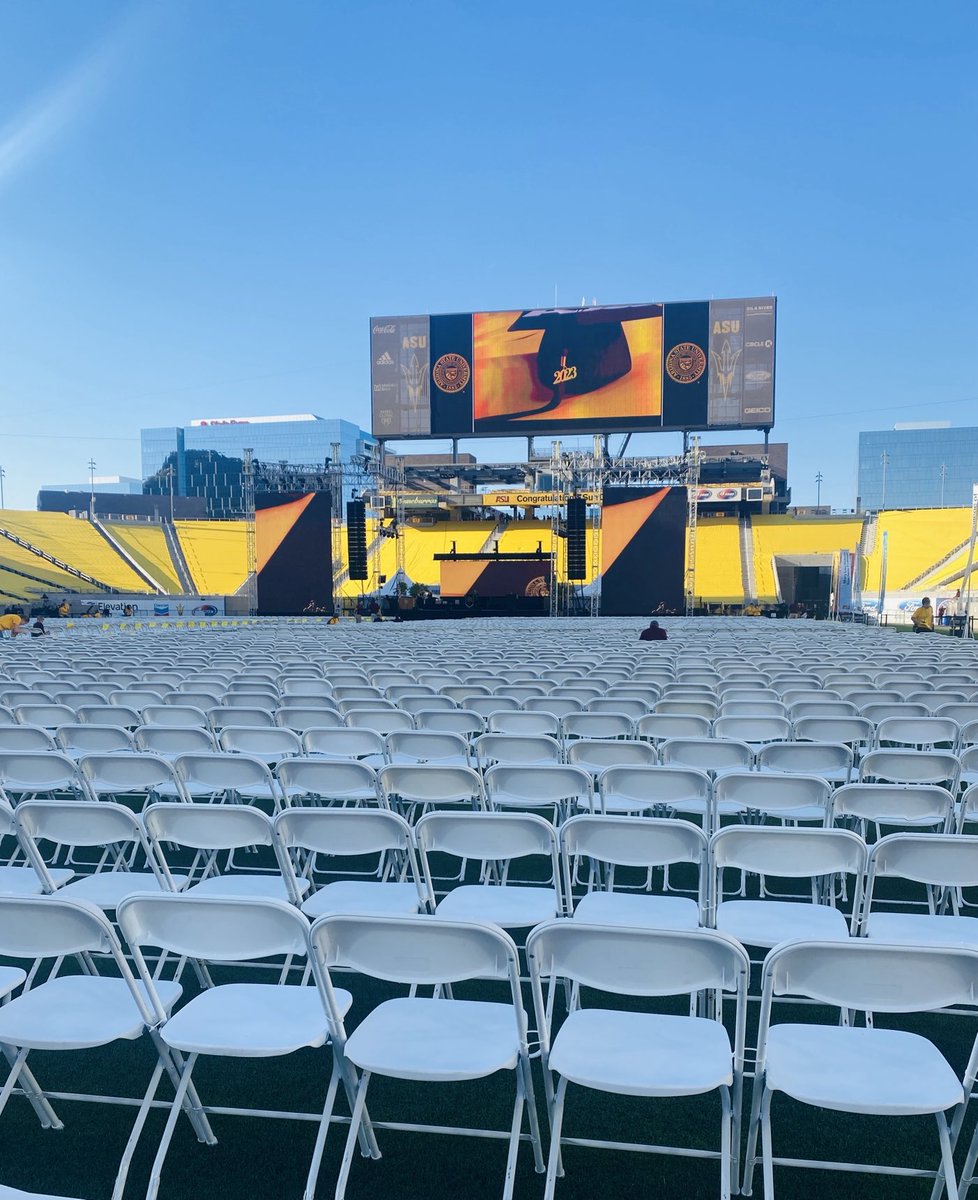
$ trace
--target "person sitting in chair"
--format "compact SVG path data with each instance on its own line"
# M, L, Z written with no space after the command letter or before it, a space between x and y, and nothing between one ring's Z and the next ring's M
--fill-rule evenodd
M640 640L646 641L659 640L667 640L667 635L665 630L659 626L658 621L652 620L647 628L641 631L640 636Z
M929 597L924 597L920 606L914 612L911 617L911 622L915 633L932 632L934 628L934 614Z

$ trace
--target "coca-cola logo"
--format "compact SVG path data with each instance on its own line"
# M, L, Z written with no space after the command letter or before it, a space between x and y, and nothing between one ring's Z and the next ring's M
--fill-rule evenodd
M372 332L375 334L382 333L386 333L388 334L397 332L395 324L382 325L376 324L372 326Z

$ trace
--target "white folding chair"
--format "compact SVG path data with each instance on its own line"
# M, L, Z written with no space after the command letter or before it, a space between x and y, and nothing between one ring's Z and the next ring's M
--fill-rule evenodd
M729 772L716 779L713 789L715 829L725 817L734 817L756 824L766 818L784 822L815 822L822 827L829 823L830 784L823 777L812 775L748 772Z
M351 1125L334 1192L337 1200L344 1198L370 1080L376 1074L402 1080L439 1083L486 1078L502 1070L516 1073L516 1094L509 1133L501 1135L509 1143L503 1200L513 1200L517 1152L521 1139L525 1106L536 1167L543 1169L527 1040L527 1022L522 1000L516 945L502 930L483 924L414 917L327 915L314 922L310 936L318 976L328 1003L334 1052L361 1072ZM367 1014L348 1038L343 1022L343 1010L330 974L334 967L350 968L363 975L411 986L411 995L385 1000ZM509 985L509 1002L451 999L449 986L473 978L493 980ZM416 995L419 986L435 986L436 999ZM494 1131L466 1129L457 1131L469 1135L496 1137Z
M0 795L0 844L6 842L0 861L0 894L23 895L38 895L51 891L74 877L74 869L58 868L39 873L31 863L12 808L5 798ZM0 971L0 982L10 979Z
M946 1111L962 1108L974 1084L978 1050L973 1049L963 1084L937 1047L920 1034L899 1029L856 1026L849 1017L853 1010L897 1015L931 1011L955 1005L974 1005L978 988L978 951L962 948L896 946L859 939L834 942L796 941L775 948L765 960L756 1070L742 1193L751 1195L758 1131L761 1137L765 1200L774 1200L774 1165L859 1171L863 1164L774 1157L770 1106L775 1093L784 1093L799 1103L856 1115L900 1116L933 1114L937 1122L941 1151L941 1169L950 1200L957 1200L958 1194ZM839 1011L843 1020L836 1024L772 1024L773 1001L784 996L803 998ZM875 1164L865 1169L885 1173L886 1167ZM941 1172L919 1172L936 1179Z
M762 747L756 756L758 772L817 775L835 785L847 784L851 779L853 763L853 749L842 743L802 741L771 743Z
M562 764L545 763L541 764L498 764L486 770L483 777L487 805L492 811L549 809L555 824L559 823L567 813L579 807L590 809L593 805L593 781L589 772L578 767Z
M706 830L709 826L711 807L711 781L706 772L692 768L661 766L615 766L606 769L598 776L596 804L602 813L626 815L674 816L678 813L699 816Z
M673 713L651 713L639 719L636 724L636 737L657 744L671 738L708 738L711 732L711 720L707 717L693 714Z
M268 898L299 904L311 885L307 879L283 872L282 864L275 853L271 820L259 809L234 805L155 803L142 813L143 824L154 852L172 875L176 873L176 860L171 865L170 856L178 856L181 849L191 851L190 863L179 870L187 879L184 890L186 895L255 898ZM246 854L257 860L244 868L238 859Z
M194 727L210 729L206 710L191 705L162 703L158 705L147 705L142 710L143 724L151 726L175 726L183 728Z
M727 826L714 834L710 842L710 883L709 924L747 945L766 949L791 939L846 940L857 923L867 854L864 841L852 831L842 830L761 826ZM788 899L767 895L766 877L810 881L810 893ZM835 905L834 876L853 875L855 891L851 921ZM724 872L729 869L739 873L737 899L724 899ZM746 898L744 875L760 876L760 899Z
M706 901L706 865L707 837L700 828L687 821L658 818L610 816L583 814L572 817L559 828L565 902L575 918L597 924L638 926L648 928L696 929L701 925ZM695 868L694 897L661 894L652 890L653 868L662 868L666 871L682 864ZM574 881L584 873L586 877L586 891L574 902Z
M187 797L172 763L159 755L142 752L108 754L86 754L79 760L78 766L90 795L95 799L106 798L121 802L127 797L141 807L159 798L187 801Z
M64 1126L26 1062L31 1051L86 1052L127 1041L136 1042L153 1023L147 997L134 978L111 925L103 914L86 903L56 897L31 898L0 895L0 955L28 962L53 964L48 976L0 1008L0 1041L11 1068L0 1094L0 1113L18 1082L44 1128L59 1130ZM166 1051L161 1053L142 1100L123 1152L113 1186L112 1200L122 1200L131 1161L148 1112L148 1106L164 1071L176 1082L176 1066ZM178 983L160 981L156 994L162 1016L167 1016L183 990ZM191 1118L198 1137L213 1140L207 1120L198 1110ZM121 1097L87 1094L59 1093L65 1099L133 1102ZM60 972L70 958L78 961L81 973ZM109 959L113 973L100 973L97 959ZM139 1068L128 1062L126 1071ZM121 1066L114 1059L113 1070Z
M552 1131L544 1197L551 1200L561 1165L561 1146L574 1145L715 1157L720 1161L720 1197L727 1200L737 1186L749 965L745 951L732 940L713 931L657 930L586 923L576 920L547 923L532 932L526 944ZM721 1103L720 1152L563 1137L565 1094L570 1083L601 1092L647 1098L701 1095L718 1091ZM707 991L732 993L736 999L733 1045L721 1021L701 1016L574 1006L554 1038L551 1027L551 1010L544 997L543 982L560 978L622 996L656 998ZM579 1003L581 986L573 987Z
M416 728L413 717L408 713L396 709L366 708L351 711L346 714L344 720L346 725L353 729L365 729L372 730L382 735L386 735L396 730L410 730Z
M485 719L475 712L467 708L448 710L432 710L424 708L414 714L418 730L428 730L436 732L451 732L459 734L469 740L485 732Z
M86 780L75 761L66 755L50 751L22 753L0 753L0 793L13 802L26 798L71 796L86 798L91 796Z
M0 727L0 753L29 753L53 751L60 749L54 737L45 729L35 726L19 725L21 726Z
M476 738L472 744L477 763L483 771L496 764L559 764L562 760L561 745L555 738L541 734L534 735L494 733L490 732ZM537 716L545 714L531 714Z
M656 748L649 742L634 740L577 739L566 745L565 754L567 763L588 771L595 777L610 766L623 766L654 765L658 760Z
M357 760L377 769L388 761L385 737L375 730L344 727L333 729L309 729L302 734L302 756L312 758L320 758L332 761L344 761Z
M275 715L270 711L253 707L241 708L222 706L217 705L208 709L206 713L211 728L217 737L227 726L244 726L253 728L262 727L271 727L276 725Z
M345 912L388 914L408 914L427 911L434 907L424 887L410 827L403 818L390 811L358 808L304 809L293 808L277 815L274 822L275 843L280 855L288 856L288 867L296 876L310 879L315 889L302 903L302 912L313 918L329 913ZM378 855L378 865L367 879L332 879L317 864L330 858L347 859Z
M912 784L860 783L850 784L836 790L831 797L831 819L833 823L845 822L856 825L865 836L868 826L923 827L939 832L949 832L954 828L955 810L953 793L936 784Z
M429 731L403 730L389 733L385 740L387 762L399 765L413 763L429 762L444 765L468 767L472 765L468 741L459 734Z
M262 759L243 754L230 755L222 752L205 752L181 754L174 759L174 768L186 796L192 799L205 799L213 803L267 805L274 814L286 803L285 796L276 778Z
M499 711L489 714L486 720L486 728L489 733L523 736L546 736L554 738L558 736L560 725L559 717L550 711L521 711Z
M208 728L193 726L188 727L168 726L141 726L134 731L133 738L136 750L157 755L171 761L183 754L196 752L215 753L217 748L213 735Z
M146 1193L147 1200L158 1195L162 1171L180 1112L188 1099L199 1108L191 1077L200 1057L269 1059L327 1045L330 1024L319 988L287 983L287 969L293 958L305 959L308 953L307 920L294 909L276 900L179 895L129 898L120 905L118 919L131 951L151 1008L146 1024L156 1030L162 1054L171 1055L180 1066L175 1095L157 1148ZM206 987L170 1016L164 1005L161 986L143 953L145 946L212 963L259 962L284 955L286 964L277 983L233 982ZM304 1195L313 1197L335 1093L346 1069L335 1056ZM346 1014L353 1000L349 992L334 988L331 999L337 1013ZM222 1111L248 1115L249 1109L231 1108ZM346 1082L352 1104L352 1080ZM280 1112L268 1115L287 1117L293 1113Z
M859 782L901 783L906 784L938 784L946 787L952 792L956 791L960 769L960 765L956 755L948 751L926 751L895 749L879 749L868 752L860 761Z
M556 832L551 824L536 814L505 812L432 812L418 819L415 829L419 858L428 894L437 898L430 855L446 855L461 861L460 878L464 878L467 863L478 865L478 883L457 882L435 905L438 917L467 921L487 921L508 930L526 929L564 913ZM543 857L550 865L541 882L535 877L513 882L513 863L521 859Z
M220 748L226 752L244 754L262 761L271 766L279 763L284 759L297 756L303 753L301 740L295 732L284 728L244 727L228 726L221 730L219 740Z

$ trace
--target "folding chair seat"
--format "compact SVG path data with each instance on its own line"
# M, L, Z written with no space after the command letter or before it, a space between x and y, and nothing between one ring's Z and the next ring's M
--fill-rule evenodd
M148 806L141 816L152 850L171 875L175 873L185 877L184 895L273 899L297 905L309 889L309 880L290 873L283 875L282 866L275 853L271 819L259 809L242 805L190 804L159 802ZM254 860L246 867L240 864L246 855ZM191 851L189 865L181 865L188 858L180 851Z
M209 751L183 753L174 758L174 768L182 786L184 794L191 799L205 799L213 803L268 805L273 813L285 804L285 796L267 764L262 759L243 754L230 755L213 749Z
M596 777L605 769L611 766L652 765L658 761L657 751L653 745L647 742L632 740L611 740L581 738L570 742L566 747L565 757L568 763L587 771Z
M817 775L833 784L839 785L850 782L853 765L853 750L843 743L797 741L772 743L762 747L757 755L757 769L761 772L768 772Z
M904 943L915 945L964 945L978 950L978 918L960 914L959 889L978 886L978 837L962 835L895 833L879 839L870 852L864 901L859 930L862 936L891 944ZM895 912L887 909L894 904L877 895L877 883L885 878L924 885L923 909L909 910L905 897Z
M214 738L209 729L195 726L188 727L164 726L159 727L150 725L137 728L133 736L136 750L157 755L171 761L183 754L196 752L215 753L217 748Z
M0 897L0 954L26 962L53 964L49 976L0 1008L0 1039L11 1066L0 1101L2 1111L15 1083L20 1082L43 1128L62 1130L62 1123L27 1063L31 1050L55 1051L59 1057L45 1057L45 1070L65 1065L60 1055L80 1050L90 1052L125 1041L138 1042L151 1022L148 998L133 976L112 926L103 914L84 902L56 897ZM134 1151L145 1120L147 1100L155 1093L163 1070L175 1078L176 1070L170 1057L164 1053L151 1074L149 1084L122 1154L112 1194L121 1198ZM179 983L160 981L157 993L161 1013L167 1016L183 992ZM118 1050L111 1058L111 1070L139 1071L136 1061L128 1057L120 1064ZM192 1117L197 1136L214 1138L201 1113ZM97 967L97 957L109 958L114 973L101 973ZM66 960L77 961L83 973L61 972ZM78 1095L78 1099L114 1101L114 1096ZM10 1188L13 1196L30 1196ZM78 1094L63 1093L70 1100ZM100 1138L112 1136L100 1130Z
M960 1112L974 1081L974 1050L964 1085L937 1047L918 1033L894 1028L858 1027L848 1022L835 1024L772 1023L773 1000L790 995L838 1010L844 1019L852 1009L896 1015L933 1011L959 1004L973 1005L978 985L978 952L963 948L895 946L858 939L830 943L799 940L776 948L765 959L756 1071L742 1193L750 1195L755 1167L758 1130L761 1136L765 1199L774 1197L774 1164L860 1171L861 1164L774 1158L771 1115L772 1096L782 1092L802 1104L858 1115L898 1116L934 1114L941 1147L941 1169L951 1197L957 1195L954 1163L945 1112L957 1108ZM849 1136L859 1136L854 1121ZM885 1171L885 1167L872 1165L869 1171Z
M662 766L613 766L598 775L596 804L602 814L673 816L678 813L700 816L707 827L711 808L711 782L706 772L690 768Z
M483 777L487 805L491 811L550 809L557 824L567 812L574 811L577 806L589 809L593 806L593 784L590 772L574 766L548 763L544 764L499 764L486 770Z
M832 793L831 818L834 823L843 822L855 825L865 832L868 826L921 827L947 833L954 827L955 813L954 796L948 789L932 784L868 783L859 782L846 785Z
M107 704L103 705L89 705L78 707L74 717L79 723L123 728L132 731L143 723L141 713L134 708L122 705Z
M486 718L486 728L489 733L522 736L534 736L541 735L557 739L560 727L560 718L550 711L529 711L521 710L512 712L506 711L493 712Z
M663 765L689 767L706 772L715 780L728 772L750 770L754 765L754 753L746 742L730 739L708 738L673 738L663 741L658 747L659 760Z
M941 748L957 749L960 729L957 723L949 718L939 717L923 717L914 719L892 718L884 719L877 724L876 735L876 747L880 749L904 747L922 750L933 750Z
M66 705L33 703L13 705L13 711L17 719L18 723L54 731L61 725L74 723L76 719L76 711Z
M413 914L433 908L423 884L410 826L401 816L386 810L357 808L307 809L294 808L278 814L274 821L275 844L284 870L311 880L315 890L301 904L302 911L311 918L333 913ZM316 868L320 860L358 858L377 855L378 864L371 878L329 880L329 875Z
M574 918L595 924L636 926L647 928L695 929L702 925L705 901L707 837L702 830L688 821L654 818L583 814L571 817L559 830L565 901ZM652 892L651 884L654 867L670 869L683 864L695 868L695 898ZM586 869L587 891L574 901L574 880ZM626 884L623 877L628 870L639 872L639 881Z
M850 920L834 905L833 875L853 875L855 891L852 926L856 925L866 861L866 845L856 833L846 830L731 825L717 831L710 840L710 924L746 945L768 949L784 941L800 938L844 940L850 936ZM765 881L768 877L810 881L810 895L771 898ZM725 869L737 871L740 898L724 899L723 880ZM745 896L744 874L761 876L760 899L750 899Z
M405 730L389 733L385 740L387 762L399 765L413 763L431 762L443 765L468 767L473 765L469 753L469 743L461 735L428 731Z
M187 798L172 763L159 755L136 751L131 753L88 754L79 759L78 766L92 799L107 798L121 803L127 797L141 807L158 798L173 798L185 802Z
M147 1198L155 1198L178 1118L187 1098L200 1105L191 1079L200 1055L226 1059L282 1057L304 1049L319 1049L329 1041L329 1021L319 988L281 981L273 983L235 982L206 987L170 1017L164 1009L160 986L143 952L144 946L219 964L244 961L259 962L279 956L306 959L308 951L307 919L289 906L273 900L187 895L131 898L120 906L118 917L152 1008L146 1024L157 1028L161 1051L179 1063L178 1083L151 1170ZM345 1069L334 1058L326 1102L307 1179L306 1196L313 1196L335 1092ZM350 992L334 988L331 998L337 1012L345 1015L352 1003ZM249 1109L230 1111L248 1114Z
M573 920L542 925L529 936L527 949L551 1124L551 1140L544 1196L553 1200L563 1145L573 1145L580 1140L563 1137L564 1107L568 1084L601 1092L647 1098L689 1096L718 1092L721 1100L720 1151L714 1155L720 1162L720 1197L729 1197L737 1182L749 962L743 950L730 939L710 930L685 931L614 927ZM736 996L733 1046L722 1022L708 1017L575 1006L553 1037L550 1009L544 998L543 982L560 979L624 996L656 998L703 990L725 991ZM629 1143L588 1140L583 1144L618 1150L654 1149ZM680 1148L667 1148L667 1152L684 1153ZM686 1151L701 1157L703 1150Z
M812 775L732 771L718 777L713 786L715 818L718 826L724 817L737 817L752 822L765 818L779 821L828 823L831 786L823 777Z
M311 729L303 733L301 740L302 747L301 754L305 757L341 761L358 760L378 769L387 762L386 742L384 736L371 729L358 729L343 727L334 729Z
M920 751L897 749L876 749L867 754L861 759L859 777L860 781L939 784L947 786L952 792L956 790L960 769L960 764L955 754L947 751Z
M49 892L71 880L75 873L72 868L55 868L39 875L27 855L24 842L19 830L14 811L8 802L0 795L0 844L3 848L0 858L0 895L38 895ZM20 983L13 982L5 992L2 988L12 979L6 968L0 968L0 1000Z
M13 803L22 799L43 797L60 798L67 795L82 798L90 798L87 783L74 760L63 754L50 751L20 753L0 752L0 792Z
M543 1168L527 1042L527 1021L522 1001L516 945L502 930L481 924L416 917L327 915L314 922L310 935L317 974L328 1003L334 1051L360 1072L356 1101L335 1190L337 1200L345 1197L356 1141L361 1129L370 1079L375 1074L419 1083L482 1079L502 1071L515 1073L516 1094L510 1131L503 1200L512 1200L525 1106L536 1167ZM330 971L336 966L352 969L362 975L411 986L411 994L383 1001L363 1018L353 1033L347 1036ZM510 985L508 1002L455 1000L442 985L472 978L493 980ZM436 986L436 999L416 995L417 986ZM466 1129L467 1134L485 1132Z
M350 711L344 717L345 724L352 729L368 729L383 735L399 730L411 730L415 728L414 719L410 714L396 709L372 708Z
M472 742L472 749L479 767L484 770L497 763L518 764L556 764L562 761L561 747L555 738L542 735L527 735L489 732L478 737Z
M127 895L178 891L187 881L187 876L171 873L151 848L139 819L128 808L106 801L41 801L23 801L17 808L16 823L31 863L49 893L57 888L59 896L92 904L104 910L114 910ZM75 878L60 884L56 881L65 869L57 866L56 858L62 848L96 852L87 872L81 870L76 856L73 860ZM53 856L49 863L38 842L51 843Z
M436 710L422 709L414 714L418 730L429 730L435 732L452 732L471 740L485 732L485 719L477 713L467 708L458 708L451 710Z
M382 803L377 774L373 766L355 759L333 759L320 756L303 756L283 760L278 764L276 775L289 804L302 803L376 806Z

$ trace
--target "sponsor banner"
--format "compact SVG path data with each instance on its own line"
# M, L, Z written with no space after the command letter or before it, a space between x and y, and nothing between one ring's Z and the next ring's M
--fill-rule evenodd
M839 559L836 595L836 608L838 613L851 613L853 609L854 554L846 548L839 551Z
M58 607L64 599L69 605L71 618L98 616L108 620L157 618L162 617L204 620L225 615L225 596L153 596L142 593L80 596L76 594L65 595L51 591L52 606Z
M773 496L774 491L772 483L759 483L741 486L719 485L710 485L702 486L697 489L696 498L698 504L709 503L727 503L743 500L753 501L757 499Z
M773 424L775 332L775 298L710 301L709 325L708 426L765 427Z
M411 437L428 436L431 432L430 391L429 317L425 316L373 318L371 322L371 369L372 427L378 437Z

